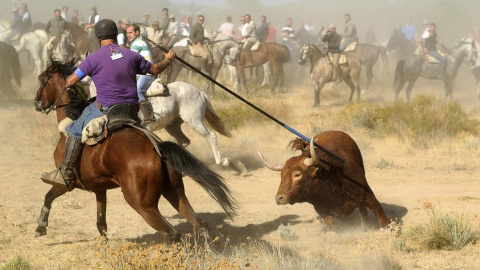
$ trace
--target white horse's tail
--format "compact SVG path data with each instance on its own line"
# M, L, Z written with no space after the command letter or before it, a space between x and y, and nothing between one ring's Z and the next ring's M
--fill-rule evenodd
M201 93L204 97L206 104L205 119L210 126L217 132L222 135L227 137L231 137L231 132L226 129L225 125L221 119L214 110L210 101L205 95L202 91Z

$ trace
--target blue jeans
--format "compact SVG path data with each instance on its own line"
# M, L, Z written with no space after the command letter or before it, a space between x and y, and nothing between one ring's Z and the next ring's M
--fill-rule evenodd
M101 110L98 108L98 104L97 102L93 102L93 103L87 106L82 113L81 116L70 125L66 128L67 133L72 136L73 136L78 139L82 139L82 133L83 129L92 119L100 117L104 115L104 114L108 109L108 107L102 107Z
M137 93L139 98L139 102L145 101L146 100L144 95L146 91L150 86L153 81L154 81L156 77L152 75L140 75L137 81Z
M432 50L428 52L430 56L431 56L439 61L441 66L443 67L445 65L446 61L444 57L437 51Z
M342 51L344 51L349 45L355 41L357 40L353 38L345 37L339 48Z

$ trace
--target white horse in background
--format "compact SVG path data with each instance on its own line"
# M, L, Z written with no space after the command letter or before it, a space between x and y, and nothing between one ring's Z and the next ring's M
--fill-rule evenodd
M472 72L474 76L476 82L477 92L478 99L480 99L480 57L477 57L477 59L474 66L472 68ZM476 41L475 40L475 44L477 51L480 50L480 43Z
M46 67L50 65L50 56L57 61L66 62L73 58L75 53L75 45L71 36L70 31L66 30L56 39L58 39L55 46L50 42L47 41L43 47L43 56L44 66ZM48 48L46 47L52 46L52 48Z
M26 50L29 52L34 60L35 64L34 74L38 76L42 73L44 69L43 65L42 56L42 51L44 46L48 40L48 34L43 30L36 30L33 32L29 32L25 34L21 37L20 44L13 47L19 52Z
M210 101L204 92L189 83L177 81L167 84L167 89L164 96L154 96L149 98L153 108L156 122L148 124L147 128L152 131L159 130L164 128L181 146L186 147L190 144L190 140L186 136L181 129L181 125L185 122L191 126L194 130L207 139L212 149L215 159L215 164L225 167L229 167L245 176L248 172L244 164L235 159L222 157L219 150L216 134L205 127L204 120L209 124L211 128L222 135L229 137L230 133L225 127L219 116L215 112ZM96 96L96 88L89 77L84 81L88 86L85 90L90 97ZM161 88L161 83L159 78L152 83L149 89ZM139 112L140 118L144 116Z

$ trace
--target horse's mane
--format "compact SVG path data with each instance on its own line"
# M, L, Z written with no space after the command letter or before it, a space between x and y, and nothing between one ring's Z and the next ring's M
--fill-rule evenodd
M65 62L66 63L54 59L53 56L50 56L50 60L51 64L47 67L44 73L59 73L65 75L69 75L73 73L76 69L77 68L75 64L74 57L71 61Z

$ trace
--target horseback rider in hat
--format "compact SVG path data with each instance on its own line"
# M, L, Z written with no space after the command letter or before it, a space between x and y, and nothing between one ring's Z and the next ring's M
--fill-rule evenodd
M340 50L340 46L342 38L342 36L337 33L336 32L336 27L334 24L330 24L328 29L325 29L325 32L322 38L322 42L327 42L326 46L328 51L332 56L333 60L332 61L333 70L332 81L337 81L339 78L341 74L341 70L339 64L340 55L341 51Z
M92 119L103 116L111 106L124 103L132 103L138 105L138 97L136 83L136 73L143 74L149 73L156 75L164 71L167 67L175 58L175 53L170 50L165 56L165 60L156 64L152 64L139 54L133 51L123 48L116 44L116 38L118 34L118 30L115 22L109 19L104 19L97 22L95 26L95 34L100 44L100 49L96 52L88 56L80 65L66 80L66 90L70 89L86 76L91 76L97 88L97 96L96 101L86 107L79 118L65 129L68 134L65 145L65 153L63 162L59 169L43 174L41 178L45 181L67 187L71 189L75 179L74 170L80 157L83 146L81 139L83 129Z
M344 33L341 35L343 36L343 40L340 46L340 50L343 51L352 43L358 40L357 32L355 24L353 23L351 19L351 15L348 13L344 14L345 24Z

